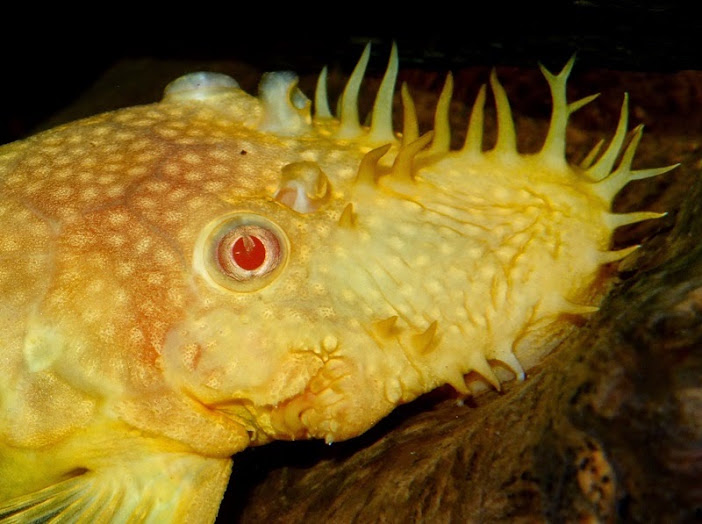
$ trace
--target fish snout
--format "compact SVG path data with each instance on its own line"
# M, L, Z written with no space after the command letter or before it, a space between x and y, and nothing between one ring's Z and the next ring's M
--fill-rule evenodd
M278 438L289 438L293 440L304 438L322 438L328 443L345 440L358 436L370 428L395 407L382 393L382 385L369 380L357 366L342 358L329 359L326 364L312 379L303 393L280 404L271 413L270 420L273 430L278 434Z

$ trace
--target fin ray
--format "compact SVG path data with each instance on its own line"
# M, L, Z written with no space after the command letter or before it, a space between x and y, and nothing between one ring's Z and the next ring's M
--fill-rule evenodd
M230 459L214 459L186 453L160 454L137 461L116 462L115 466L97 470L84 470L75 476L65 479L33 492L0 503L0 524L23 524L29 522L136 522L155 523L167 521L214 520L224 491L227 484L231 463Z

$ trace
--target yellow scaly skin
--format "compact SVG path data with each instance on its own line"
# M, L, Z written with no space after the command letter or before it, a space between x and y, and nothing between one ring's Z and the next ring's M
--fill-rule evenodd
M605 151L575 168L564 161L567 116L593 97L567 105L564 86L573 61L557 76L544 71L553 93L554 111L543 149L535 155L518 155L507 96L494 75L490 79L497 103L499 134L494 150L482 152L483 88L474 107L464 149L449 152L450 76L438 103L434 133L419 137L411 96L403 89L405 116L403 134L392 133L391 104L398 62L395 48L377 98L370 129L359 126L356 99L368 56L367 48L342 95L340 120L329 114L323 71L315 99L315 116L289 73L268 74L255 98L221 75L193 74L173 82L159 104L119 110L60 127L0 149L0 472L0 521L24 522L57 514L66 521L204 522L214 520L230 472L230 457L244 448L276 439L322 438L330 442L359 435L397 406L447 382L464 394L526 373L565 335L574 317L597 309L595 286L601 267L632 251L608 252L615 227L660 215L653 213L611 214L611 199L628 181L664 173L668 168L632 172L631 163L642 130L638 127L626 142L626 102L614 137Z

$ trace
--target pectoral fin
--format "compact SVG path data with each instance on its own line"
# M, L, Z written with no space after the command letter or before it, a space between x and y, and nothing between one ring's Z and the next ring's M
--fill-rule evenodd
M232 460L211 458L182 453L169 453L145 457L131 457L117 464L107 466L103 469L76 471L66 479L37 491L17 497L0 504L0 523L60 522L93 523L133 522L156 523L205 523L214 521L230 474Z

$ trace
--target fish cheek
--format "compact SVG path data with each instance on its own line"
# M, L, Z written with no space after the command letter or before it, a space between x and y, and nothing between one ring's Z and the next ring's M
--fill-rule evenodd
M313 352L295 351L290 348L286 334L300 329L292 319L276 321L276 329L272 330L258 324L249 323L245 317L235 311L221 308L206 313L196 318L190 318L171 329L166 338L162 357L166 377L175 387L184 389L204 404L213 405L240 401L260 405L269 405L301 393L311 378L324 363Z

